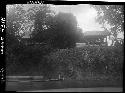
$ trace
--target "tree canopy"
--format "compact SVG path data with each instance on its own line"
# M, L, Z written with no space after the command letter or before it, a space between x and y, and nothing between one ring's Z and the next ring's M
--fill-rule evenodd
M70 47L75 44L76 38L77 38L76 34L77 28L77 23L76 19L72 14L68 13L60 13L54 16L50 16L45 19L45 23L42 23L44 22L40 20L39 21L39 17L37 17L38 19L36 19L35 26L36 34L37 32L36 36L34 35L35 36L31 39L33 39L37 42L43 42L50 43L52 47L59 48L63 48ZM40 16L42 12L40 13L38 13L37 16ZM41 26L43 25L44 27Z
M54 47L55 45L55 47L64 48L69 47L73 47L76 42L77 38L78 37L76 33L77 33L77 23L76 19L72 14L68 13L58 13L60 14L56 15L54 19L57 21L55 21L56 23L55 22L56 27L52 30L54 30L56 34L53 41L54 42L53 45L55 43Z
M101 5L99 6L95 6L98 11L99 11L99 15L98 19L97 19L99 23L103 24L104 28L111 31L112 34L116 37L119 32L124 32L123 28L124 26L124 6L122 5ZM109 26L110 24L110 28Z

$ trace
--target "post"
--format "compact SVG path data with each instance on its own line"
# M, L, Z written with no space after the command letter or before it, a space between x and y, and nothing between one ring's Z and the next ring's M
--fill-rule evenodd
M60 79L60 73L59 75L59 81Z

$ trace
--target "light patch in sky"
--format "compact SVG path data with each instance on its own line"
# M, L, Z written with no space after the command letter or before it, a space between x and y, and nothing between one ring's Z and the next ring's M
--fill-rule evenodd
M83 4L85 5L60 5L52 6L51 9L54 10L58 15L59 12L70 13L72 13L75 17L76 15L76 17L78 24L79 27L82 28L83 32L90 31L104 31L104 28L103 30L102 25L95 21L97 20L95 20L97 17L97 11L89 5L87 4Z

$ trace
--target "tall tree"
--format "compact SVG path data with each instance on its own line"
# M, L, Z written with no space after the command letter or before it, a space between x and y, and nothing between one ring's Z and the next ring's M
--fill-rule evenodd
M35 22L35 29L34 33L31 34L35 36L31 39L33 39L37 42L45 42L49 44L53 47L58 48L64 48L74 46L77 38L78 37L77 34L77 23L76 19L73 15L69 13L70 14L66 13L60 13L54 16L51 14L55 14L52 11L51 12L47 6L44 12L40 11L36 16L38 16L35 18L37 18ZM47 16L45 15L48 14Z
M35 19L34 26L35 29L31 35L33 41L38 42L44 42L47 37L46 36L47 32L46 32L48 28L49 24L48 22L47 24L47 20L51 18L52 17L51 13L52 15L52 11L50 10L50 6L48 5L41 5L43 6L39 6L39 12L38 10L35 14L34 21Z
M78 37L77 34L77 22L75 16L72 15L74 14L68 13L60 13L54 17L55 22L54 25L55 25L51 32L49 33L53 33L53 31L55 35L54 36L52 43L54 47L61 48L67 48L74 47Z
M21 25L24 21L23 17L26 11L22 9L24 8L21 7L21 5L7 5L6 9L7 11L6 10L7 14L6 16L7 20L6 24L7 28L7 33L13 34L15 36L20 37L19 33L19 29Z
M106 30L110 30L112 34L115 38L115 40L117 40L117 36L120 32L124 32L124 28L123 30L124 24L124 6L122 5L95 5L95 7L99 12L98 11L99 14L98 19L97 19L99 23L101 23Z

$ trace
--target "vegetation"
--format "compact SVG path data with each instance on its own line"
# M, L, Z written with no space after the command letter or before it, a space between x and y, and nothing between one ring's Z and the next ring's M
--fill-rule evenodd
M33 33L32 34L33 35L32 40L38 42L46 42L47 44L51 44L51 47L56 48L67 48L74 47L77 39L79 37L76 34L77 27L75 26L77 26L77 22L75 18L72 14L68 13L70 14L66 13L61 13L57 14L57 15L53 17L51 16L48 18L47 18L44 26L46 26L46 29L41 28L42 24L43 25L42 21L38 20L40 21L37 20L37 22L35 24L36 31ZM39 18L38 16L36 19ZM38 34L33 34L36 33Z
M16 72L12 71L11 67L9 65L8 69L7 67L8 71L7 73L15 75L42 75L46 78L58 78L59 73L60 75L66 79L80 79L80 80L89 78L94 79L94 78L99 79L103 78L104 79L112 79L121 78L122 76L123 62L123 58L124 56L122 50L123 52L123 48L111 47L104 47L94 46L79 48L63 49L59 49L54 51L43 57L41 53L39 48L34 46L32 49L26 50L28 51L23 53L17 58L18 57L14 58L19 62L15 62L16 66L14 65L12 65L14 68ZM32 54L27 54L30 53ZM18 67L18 71L17 69Z
M66 50L60 50L55 53L51 54L49 58L50 62L54 62L54 64L59 64L57 65L59 66L54 65L56 66L56 68L61 66L63 70L63 71L60 70L64 77L67 77L67 72L68 73L69 73L68 75L73 74L70 76L75 78L75 79L82 75L83 79L86 75L83 74L87 73L86 74L90 73L90 75L95 74L93 75L98 75L117 76L122 75L122 71L123 57L123 53L120 53L124 50L122 49L123 48L119 49L115 47L101 47L95 46L97 47L90 47L78 48ZM58 69L57 71L59 71Z
M114 37L115 38L114 41L118 41L117 36L119 33L124 33L124 27L123 29L124 25L123 27L124 23L124 6L122 5L98 5L100 6L96 5L98 6L94 6L98 11L99 15L97 19L98 22L102 24L105 29L111 31L111 33ZM111 26L108 28L107 25ZM121 43L123 41L121 38Z
M123 48L122 46L118 44L118 47L112 46L111 47L107 46L88 46L81 48L75 48L75 43L80 40L82 39L81 30L80 28L78 33L76 30L77 30L77 23L76 19L72 14L64 13L59 13L58 15L54 16L48 15L47 17L47 13L51 13L51 12L48 7L49 6L43 6L39 8L42 11L37 11L36 14L31 16L31 20L33 17L35 21L34 23L35 31L31 34L31 38L28 38L35 43L43 43L45 44L24 45L26 44L22 42L22 36L23 38L24 34L19 35L19 28L18 21L20 21L19 17L23 18L23 14L25 14L25 11L22 11L20 7L16 9L20 11L21 11L22 15L20 17L15 14L11 13L7 15L7 31L6 36L7 34L6 42L7 46L6 51L7 58L6 56L6 69L7 75L41 75L45 77L46 78L57 78L60 73L64 78L69 79L80 79L80 80L91 77L93 77L91 78L103 76L112 77L119 77L122 75L123 55ZM11 19L12 16L17 17ZM14 22L16 22L17 21L16 25ZM15 24L15 27L12 26ZM47 28L43 27L47 26ZM23 20L25 19L20 19Z

